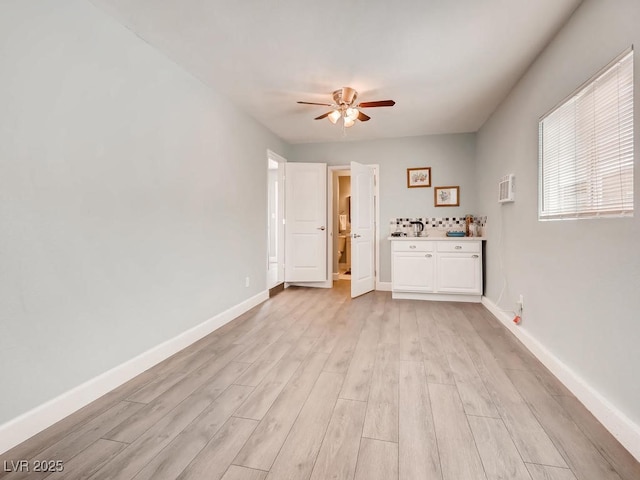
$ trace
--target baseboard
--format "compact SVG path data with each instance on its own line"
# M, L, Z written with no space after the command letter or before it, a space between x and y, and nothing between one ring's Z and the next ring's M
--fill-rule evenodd
M392 291L392 299L404 299L411 300L432 301L459 302L477 303L481 303L481 295L463 294L435 293L417 292L402 292Z
M503 324L564 384L636 459L640 461L640 426L631 420L591 386L581 377L555 356L524 328L513 323L511 316L500 310L488 297L482 297L482 304Z
M392 283L390 282L377 282L376 286L376 290L383 291L391 291L392 289Z
M194 327L156 346L120 365L60 395L0 426L0 453L3 453L76 411L155 365L219 328L250 309L268 299L269 291L265 290Z

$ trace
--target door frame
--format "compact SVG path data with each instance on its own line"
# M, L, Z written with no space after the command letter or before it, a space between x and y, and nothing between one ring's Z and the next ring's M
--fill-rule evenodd
M331 220L327 222L328 226L327 251L327 262L328 282L331 288L333 284L333 258L334 232L335 219L333 213L333 200L334 196L333 181L333 175L335 171L346 170L351 171L351 167L349 163L346 165L328 166L327 171L327 218ZM375 225L374 233L375 235L374 249L375 263L375 289L377 290L380 283L379 274L380 276L380 257L379 253L380 237L380 224L379 211L380 213L379 202L380 198L379 191L379 164L363 164L366 166L373 168L375 176L374 193Z
M279 239L277 249L277 277L276 286L284 283L285 253L285 204L286 200L285 193L285 182L284 167L287 163L287 159L267 148L267 160L270 159L278 163L278 213L277 238ZM266 273L267 289L274 287L269 285L269 267L270 263L269 254L269 229L267 224L266 234L267 236L267 248L266 255L267 269ZM267 200L267 221L269 221L269 216L268 197ZM268 168L268 160L267 162L267 170Z

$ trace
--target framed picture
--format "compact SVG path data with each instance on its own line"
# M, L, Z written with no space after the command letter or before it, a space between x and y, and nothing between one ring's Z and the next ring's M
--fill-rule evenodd
M459 206L459 186L445 186L441 187L434 187L434 193L435 205L436 207L451 206Z
M422 167L420 168L407 168L407 187L410 188L431 187L431 167Z

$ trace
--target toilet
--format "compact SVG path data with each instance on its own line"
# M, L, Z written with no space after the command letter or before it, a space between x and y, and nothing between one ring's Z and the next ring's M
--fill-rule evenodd
M346 247L346 235L339 235L337 249L337 255L338 261L339 261Z

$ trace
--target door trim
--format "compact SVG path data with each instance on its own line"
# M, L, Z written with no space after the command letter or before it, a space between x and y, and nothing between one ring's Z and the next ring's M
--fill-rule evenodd
M328 277L333 279L333 251L334 227L335 221L333 214L333 175L334 171L343 170L351 170L350 164L327 167L327 216L332 220L327 222L328 226L327 253L327 271L331 273ZM379 190L379 164L363 164L374 169L375 177L374 193L375 223L375 240L374 244L375 266L375 288L377 291L380 284L380 257L379 253L380 243L380 212L379 203L380 199ZM329 288L332 288L333 280L328 280Z
M277 280L275 285L269 285L269 269L270 261L268 244L269 246L268 227L267 230L267 249L266 280L268 288L284 283L284 272L286 259L285 256L285 226L284 222L285 214L285 190L284 167L287 163L287 159L267 148L267 158L277 162L279 166L278 171L278 196L279 200L278 211L278 228L277 235L279 239L277 251ZM268 202L267 197L267 222L269 217Z

